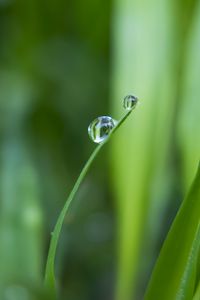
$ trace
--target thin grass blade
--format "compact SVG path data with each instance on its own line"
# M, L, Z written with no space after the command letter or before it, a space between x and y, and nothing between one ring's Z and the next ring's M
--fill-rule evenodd
M53 298L56 298L56 283L54 271L55 259L58 242L62 227L66 214L70 206L79 187L86 175L91 165L97 156L104 144L107 143L113 134L124 122L130 114L133 111L128 111L119 121L116 125L112 130L109 135L102 143L97 146L86 163L79 176L66 202L59 216L53 232L52 233L52 234L49 251L47 261L45 275L45 285L47 290L52 292L51 293Z

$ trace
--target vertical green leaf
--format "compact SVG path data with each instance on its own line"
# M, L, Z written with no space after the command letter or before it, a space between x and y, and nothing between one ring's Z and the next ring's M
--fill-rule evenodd
M122 109L122 103L121 99L129 93L135 93L141 101L141 105L137 109L136 115L113 141L111 152L113 188L117 206L118 226L118 271L116 293L116 300L131 299L136 283L143 233L147 218L147 208L149 208L151 195L150 185L158 180L162 190L161 184L166 184L164 169L165 169L175 103L173 97L172 69L168 62L171 58L169 43L170 23L170 1L127 1L117 0L115 4L115 11L113 25L113 57L114 55L112 74L112 110L116 116ZM163 205L162 198L157 196L160 202L156 207L156 215Z
M182 88L182 96L180 100L178 119L178 135L177 135L183 161L183 179L185 190L188 189L195 171L196 166L199 160L200 146L200 137L199 133L200 129L199 121L200 109L200 100L199 102L200 94L199 76L200 64L199 54L200 44L200 1L198 1L198 5L195 11L194 18L188 40L188 44L186 58L186 67L184 72Z

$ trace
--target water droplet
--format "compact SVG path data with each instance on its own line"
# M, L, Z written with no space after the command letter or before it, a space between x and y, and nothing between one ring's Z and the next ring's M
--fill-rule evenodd
M138 101L138 98L135 96L131 95L127 95L124 99L124 101L123 105L126 110L133 110L135 108Z
M117 121L112 118L108 116L101 116L92 121L88 128L88 133L91 139L96 143L100 143L104 141L108 136L112 129L116 126L117 122Z

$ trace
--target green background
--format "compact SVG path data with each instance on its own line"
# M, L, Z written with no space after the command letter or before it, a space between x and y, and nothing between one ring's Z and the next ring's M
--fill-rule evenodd
M70 300L110 299L123 300L142 300L154 264L173 218L194 176L200 156L200 86L199 81L200 59L200 1L196 0L143 0L115 0L111 1L89 0L85 1L59 0L0 0L0 300L22 300L45 299L41 285L51 232L61 209L81 169L95 146L88 137L87 128L90 122L99 115L111 115L117 120L124 113L122 105L124 96L136 93L140 100L138 107L101 153L84 181L66 218L57 254L56 269L60 298Z

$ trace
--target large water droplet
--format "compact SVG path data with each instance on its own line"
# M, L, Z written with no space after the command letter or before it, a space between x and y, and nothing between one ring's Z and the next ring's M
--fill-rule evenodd
M131 95L127 95L124 99L124 101L123 105L126 110L130 110L134 109L138 101L138 98L135 96Z
M91 139L96 143L100 143L104 141L108 136L112 129L116 126L117 122L117 121L112 118L108 116L101 116L92 121L88 128L88 133Z

